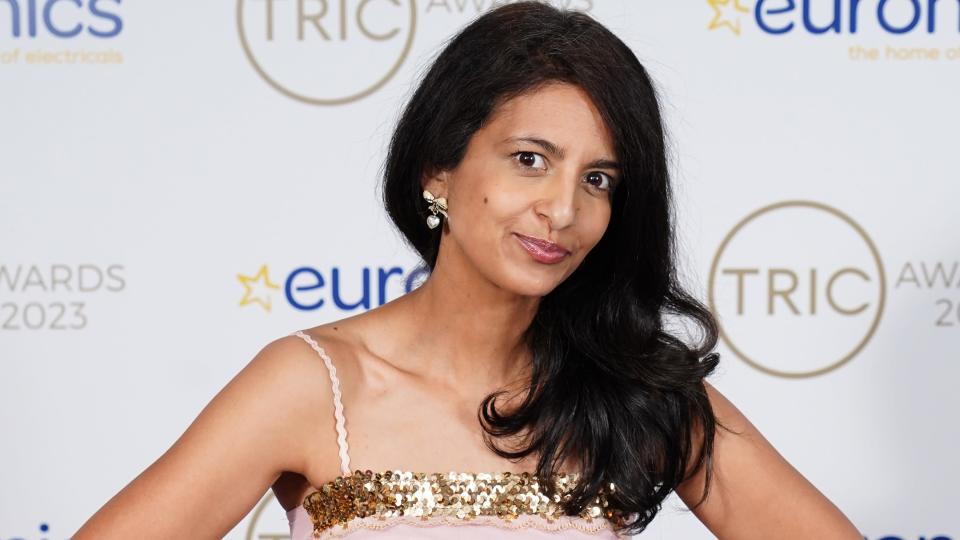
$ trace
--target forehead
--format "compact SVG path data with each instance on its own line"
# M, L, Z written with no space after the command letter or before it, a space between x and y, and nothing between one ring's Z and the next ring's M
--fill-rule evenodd
M483 130L495 143L514 135L536 135L549 139L565 148L613 156L614 148L612 136L599 111L588 94L580 87L565 83L552 83L505 101L494 110Z

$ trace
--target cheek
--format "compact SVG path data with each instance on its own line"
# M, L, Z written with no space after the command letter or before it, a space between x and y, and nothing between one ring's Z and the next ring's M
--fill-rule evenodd
M604 205L603 207L597 208L586 225L585 229L584 240L591 248L597 244L604 234L609 224L611 213L608 205Z
M467 203L470 207L469 212L475 218L489 224L502 224L513 219L522 212L525 204L525 197L511 188L511 184L497 178L495 174L491 172L488 176L475 182L469 192L464 194L468 198Z
M488 244L497 229L503 226L505 219L509 219L509 207L518 199L505 192L504 187L493 172L488 170L477 170L468 175L458 176L456 185L451 195L450 222L458 237L466 244L475 246L485 250L491 248Z

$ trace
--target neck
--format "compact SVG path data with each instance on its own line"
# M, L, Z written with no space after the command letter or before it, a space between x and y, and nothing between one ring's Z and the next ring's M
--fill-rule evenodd
M529 354L522 336L533 319L540 301L539 296L524 296L502 289L478 273L476 269L462 254L445 255L442 250L435 268L426 282L400 299L399 305L404 313L398 322L400 328L410 325L401 335L410 336L404 348L405 354L416 359L416 367L423 376L442 384L487 390L521 380L527 373Z

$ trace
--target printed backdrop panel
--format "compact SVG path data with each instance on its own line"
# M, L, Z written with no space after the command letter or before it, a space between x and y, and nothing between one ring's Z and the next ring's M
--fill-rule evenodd
M181 3L110 0L7 0L0 3L0 267L0 539L66 539L101 505L170 447L210 399L268 342L293 331L374 308L417 286L425 276L380 208L377 176L397 114L446 38L498 3L490 0L247 0ZM588 13L607 25L633 48L657 84L669 134L685 280L717 312L723 327L720 368L710 380L746 414L789 461L850 516L867 539L956 539L957 428L960 327L960 254L955 126L960 122L960 2L907 0L553 0L551 4ZM673 495L642 538L707 539L711 534ZM227 538L285 538L288 526L281 505L268 493Z

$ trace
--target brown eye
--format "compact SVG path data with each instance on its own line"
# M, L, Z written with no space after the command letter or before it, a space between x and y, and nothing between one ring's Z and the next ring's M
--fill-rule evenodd
M587 174L587 182L601 189L606 191L611 189L613 184L611 177L605 173L595 171Z
M522 167L530 169L544 169L545 167L541 166L537 166L538 157L541 163L543 160L543 156L535 152L525 151L518 151L511 155L519 162Z

